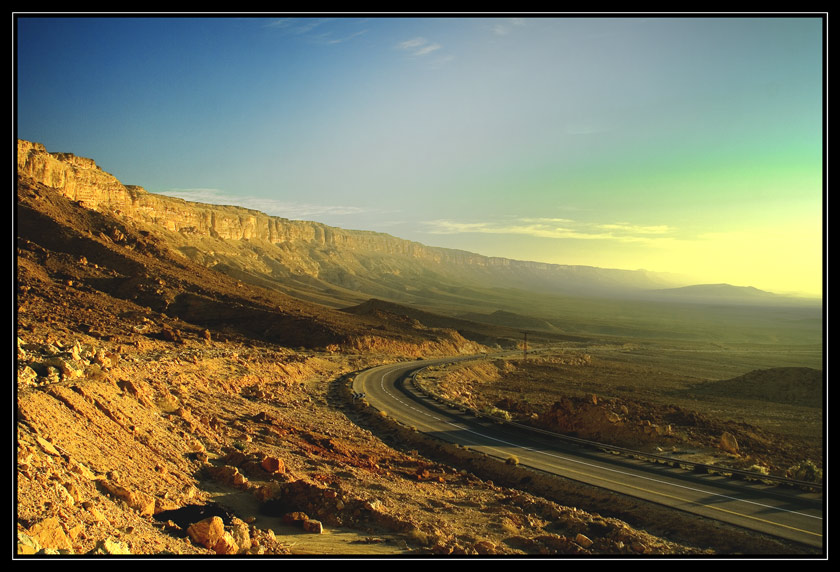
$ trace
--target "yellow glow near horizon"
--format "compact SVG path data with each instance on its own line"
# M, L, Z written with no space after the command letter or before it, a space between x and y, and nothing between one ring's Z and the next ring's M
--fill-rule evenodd
M742 230L726 230L706 233L692 239L660 239L655 247L636 250L630 249L614 258L609 253L609 249L603 249L597 265L631 269L640 268L683 275L696 283L727 283L739 286L751 286L776 293L794 293L810 297L821 297L823 280L822 224L803 220L782 228L771 225Z

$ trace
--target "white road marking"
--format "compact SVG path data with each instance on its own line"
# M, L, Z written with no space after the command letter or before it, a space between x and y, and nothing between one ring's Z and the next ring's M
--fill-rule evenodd
M571 458L547 451L525 446L487 435L433 415L426 410L415 407L412 402L408 402L388 390L385 385L385 377L389 372L385 372L380 379L380 389L392 399L403 406L434 420L451 426L461 431L465 431L486 439L496 441L515 448L529 451L568 462L599 469L656 483L729 500L753 505L773 510L807 517L819 520L823 520L822 516L817 516L781 508L740 498L712 492L697 488L665 481L608 467ZM480 446L496 452L502 456L510 455L510 453L479 443L472 444ZM554 465L558 470L564 467Z

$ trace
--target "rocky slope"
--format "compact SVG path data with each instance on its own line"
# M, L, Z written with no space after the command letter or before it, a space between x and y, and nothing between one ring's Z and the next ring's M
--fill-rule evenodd
M563 487L554 499L494 484L491 467L481 474L441 460L433 448L422 451L382 426L388 420L364 418L341 391L344 376L373 365L423 355L470 353L485 349L444 324L434 326L380 312L343 313L246 283L180 255L183 245L150 214L177 202L146 203L148 193L121 185L89 161L66 155L43 157L43 149L25 145L17 187L16 230L16 478L15 483L16 555L145 555L195 557L222 555L532 555L794 553L800 550L768 539L698 522L686 523L683 516L625 502L633 526L622 519L615 497Z
M94 161L67 153L49 153L41 144L18 140L17 164L19 174L51 188L90 209L155 226L168 231L167 240L186 256L245 280L306 295L316 286L325 291L323 298L339 305L372 297L406 300L432 297L441 286L459 287L492 284L497 287L592 293L666 286L665 281L645 271L629 271L538 263L483 256L463 251L430 247L381 233L345 230L313 222L289 220L238 207L202 204L150 193L138 186L126 186L97 166Z

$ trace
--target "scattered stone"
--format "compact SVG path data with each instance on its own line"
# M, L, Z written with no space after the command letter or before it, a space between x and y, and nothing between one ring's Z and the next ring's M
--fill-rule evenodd
M738 454L739 448L736 438L732 434L728 432L723 432L722 436L721 434L719 445L721 449L729 453L734 454Z
M36 437L36 440L41 447L47 454L59 457L61 456L60 452L48 441L40 437Z
M17 378L18 383L29 385L34 384L38 376L37 372L27 365L23 365L18 367Z
M212 516L189 526L187 530L188 535L193 542L209 549L213 549L225 535L224 524L221 518L217 516Z
M631 550L639 554L642 554L647 552L647 548L642 542L638 541L634 542L630 545Z
M29 529L28 534L42 547L47 549L66 550L72 550L72 545L63 528L58 518L54 517L50 517L34 525Z
M68 463L68 467L70 471L88 480L92 480L96 479L96 475L89 469L84 465L72 459Z
M230 532L224 531L222 536L213 547L214 553L226 555L239 553L239 547Z
M99 541L94 549L89 552L89 554L127 555L131 554L129 547L124 543L110 538Z
M140 491L133 491L127 488L109 481L105 480L101 482L103 488L110 494L126 502L129 507L135 510L141 515L147 516L155 514L156 502L154 498L147 494Z
M60 372L62 377L70 380L82 378L84 375L83 367L77 362L67 360L57 356L52 356L44 361L43 364L47 366L57 368Z
M238 518L233 518L231 526L231 534L235 543L239 546L239 553L247 552L252 546L248 524L244 521Z
M320 521L311 519L307 519L302 522L302 529L306 532L317 534L321 534L323 531L323 526Z
M261 463L262 468L266 471L270 473L285 473L285 467L284 463L280 458L268 456L263 459Z
M496 546L493 542L486 540L481 541L477 542L473 545L473 549L479 554L496 554Z
M254 497L260 502L264 503L278 497L281 493L282 489L278 482L270 482L261 486L260 486L253 491Z
M22 532L18 531L17 536L17 554L22 555L27 555L36 554L43 549L36 539L29 535Z
M161 332L161 336L164 340L172 342L180 343L184 341L181 334L179 330L172 328L168 325L164 325Z
M293 525L301 526L303 522L309 519L308 515L306 513L297 511L299 512L292 512L284 514L282 518L283 523Z
M378 512L384 510L384 505L380 500L374 499L375 500L366 501L364 506L368 510Z
M213 479L225 484L226 484L241 488L246 486L249 480L241 473L240 473L238 468L227 465L208 468L208 472Z

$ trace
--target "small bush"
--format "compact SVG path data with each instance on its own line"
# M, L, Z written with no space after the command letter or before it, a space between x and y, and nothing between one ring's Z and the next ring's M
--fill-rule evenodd
M507 411L492 406L484 409L483 412L484 414L493 416L501 418L506 421L510 421L512 418L511 414Z
M753 472L758 473L764 475L769 475L769 470L768 468L761 465L753 465L747 469L751 472Z
M813 482L820 482L823 478L823 470L816 466L814 462L809 460L805 460L796 464L787 470L787 476L792 479Z

